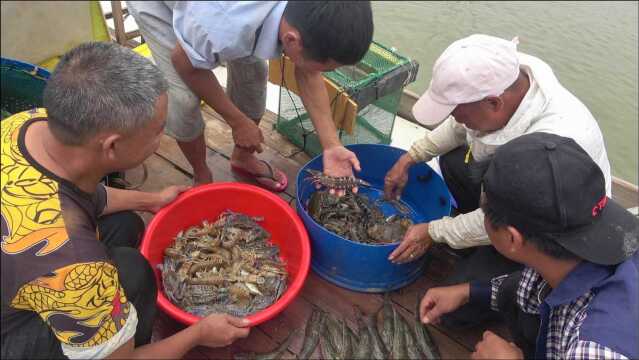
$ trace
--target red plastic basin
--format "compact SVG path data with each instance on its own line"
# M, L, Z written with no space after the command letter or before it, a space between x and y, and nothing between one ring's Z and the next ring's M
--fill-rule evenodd
M165 295L157 265L163 262L163 250L171 244L179 231L194 225L200 225L203 220L214 221L226 209L252 216L259 216L265 219L260 223L271 235L270 240L280 248L280 256L286 263L288 274L288 288L278 301L265 309L247 317L253 327L274 317L290 304L300 291L307 276L310 264L310 242L304 226L294 210L283 200L274 194L253 185L237 183L214 183L197 187L184 192L172 203L157 213L148 226L140 248L141 252L150 263L154 270L159 291L157 301L159 308L173 318L183 324L190 325L198 321L200 317L190 314L171 303Z

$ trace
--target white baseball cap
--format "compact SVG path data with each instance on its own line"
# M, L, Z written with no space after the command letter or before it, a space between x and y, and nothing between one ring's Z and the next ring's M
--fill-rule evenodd
M510 41L488 35L474 34L451 44L436 61L433 67L432 77L429 87L412 108L413 115L421 123L427 125L435 125L448 117L457 105L478 101L489 96L500 96L519 76L519 59L517 55L517 38Z

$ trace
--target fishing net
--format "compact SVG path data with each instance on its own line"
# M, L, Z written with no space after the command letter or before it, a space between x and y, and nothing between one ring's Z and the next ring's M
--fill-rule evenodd
M323 75L339 86L346 94L359 105L353 133L349 134L342 130L338 130L340 139L344 145L361 143L384 144L390 144L392 131L400 100L404 87L415 80L419 66L417 62L401 55L374 41L362 60L355 65L343 66ZM280 88L278 121L277 119L276 130L286 136L291 142L300 147L308 154L312 156L318 155L322 148L310 118L302 103L301 98L287 88L284 83ZM338 96L331 100L331 105Z

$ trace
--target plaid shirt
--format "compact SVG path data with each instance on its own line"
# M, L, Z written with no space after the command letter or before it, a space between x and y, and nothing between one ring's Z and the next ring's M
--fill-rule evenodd
M552 289L539 273L529 267L523 271L516 294L516 301L520 310L527 313L540 315L540 326L535 354L535 358L560 359L620 359L637 358L639 354L638 308L637 285L637 265L636 261L628 260L614 268L597 265L583 261L564 279L556 289ZM486 296L490 293L490 308L499 312L497 300L502 282L509 275L504 275L491 280L490 285L480 290L471 288L471 301L487 303L488 299L472 299L475 296Z

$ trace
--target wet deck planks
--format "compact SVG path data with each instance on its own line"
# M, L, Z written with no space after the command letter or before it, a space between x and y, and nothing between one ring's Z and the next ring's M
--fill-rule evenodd
M367 294L350 291L334 285L322 279L311 271L301 293L289 307L274 319L253 329L249 337L237 342L231 346L219 349L199 347L187 354L184 358L229 358L233 353L249 351L265 352L276 348L292 330L297 332L284 358L294 358L301 348L304 328L314 307L318 307L346 320L352 328L356 330L355 323L354 305L368 314L376 312L382 303L382 296L377 294ZM163 137L159 148L154 155L145 162L149 171L149 178L141 190L156 191L171 184L190 184L192 180L192 169L171 137ZM273 129L275 114L267 113L260 125L265 137L264 151L260 156L285 172L289 178L289 188L279 196L289 203L295 198L295 181L299 168L310 158ZM230 129L211 108L203 107L203 113L206 124L207 162L213 173L215 181L235 181L248 182L230 171L229 160L233 147ZM392 294L392 301L408 319L412 319L418 294L422 294L430 287L440 284L443 276L451 267L450 258L446 258L444 252L437 252L442 256L428 263L426 275L407 287ZM482 329L472 329L461 332L436 326L429 328L444 358L467 358L481 334ZM184 327L164 314L159 314L154 329L154 340L172 335ZM135 169L126 174L130 181L135 182L135 178L140 176L140 169ZM319 358L319 348L311 358ZM151 215L145 215L145 220L149 219Z

